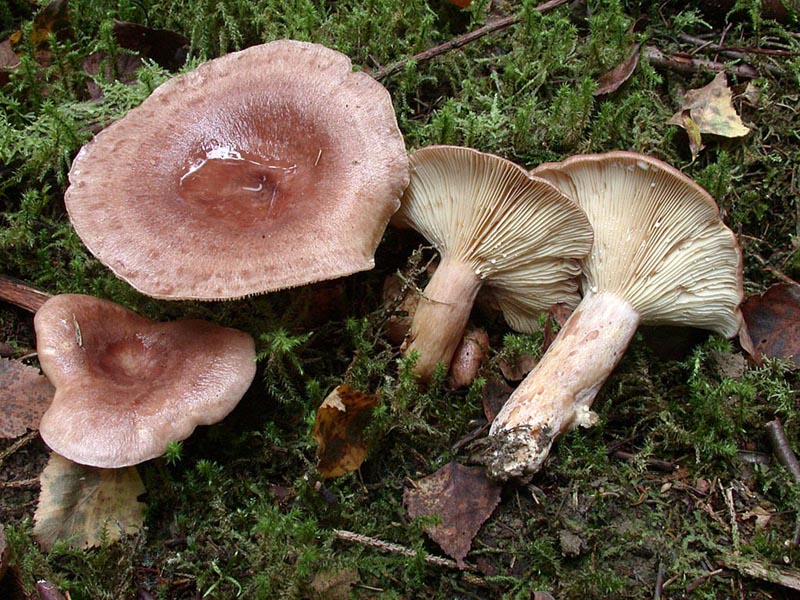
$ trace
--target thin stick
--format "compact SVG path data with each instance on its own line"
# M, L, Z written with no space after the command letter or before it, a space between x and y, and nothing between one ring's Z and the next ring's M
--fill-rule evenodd
M779 462L787 468L794 478L797 483L800 484L800 463L792 449L780 419L777 417L765 425L772 448Z
M0 453L0 467L6 459L32 440L38 437L38 431L34 430L27 433L1 452Z
M715 72L728 71L742 78L751 79L758 77L759 75L758 71L749 65L744 65L730 66L710 60L680 57L670 56L665 55L661 50L654 46L650 45L644 47L643 55L650 63L656 67L667 69L686 74L692 74L704 70Z
M5 275L0 275L0 300L3 300L34 313L51 297L51 295L37 289L21 280Z
M792 285L798 285L798 282L791 278L786 275L776 268L768 264L767 260L756 252L753 252L752 255L764 268L772 274L778 279L783 282Z
M495 20L482 27L434 47L376 70L372 74L375 79L381 80L400 71L410 62L423 62L464 46L489 34L503 30L518 22L520 18L516 15ZM538 6L534 10L543 13L567 3L569 0L551 0Z
M659 561L655 586L655 592L654 590L653 600L660 600L662 597L664 585L665 567L663 561Z
M728 57L743 60L748 60L750 54L778 54L786 56L793 54L787 51L773 51L757 48L750 49L746 48L729 48L714 42L686 34L680 34L679 37L683 41L701 46L700 50L708 48ZM776 75L783 74L782 70L774 65L770 64L764 64L763 67L771 73Z
M14 480L10 481L0 482L0 488L5 489L21 489L34 487L38 485L40 481L39 478L29 478L31 479L18 480Z
M410 557L416 557L418 553L414 550L401 545L360 534L344 530L335 529L333 531L335 536L339 539L378 549L378 550ZM437 566L458 570L462 570L456 562L452 560L432 555L424 555L424 561ZM466 566L468 570L474 567Z

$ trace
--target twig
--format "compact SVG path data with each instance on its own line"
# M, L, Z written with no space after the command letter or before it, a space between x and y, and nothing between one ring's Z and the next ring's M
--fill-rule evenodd
M701 46L701 49L708 48L728 57L743 60L748 60L750 54L774 55L789 56L796 54L785 50L772 50L757 48L736 48L726 47L720 44L707 40L686 34L681 34L677 37L683 41ZM783 74L783 70L773 64L764 64L763 67L772 74L778 75Z
M691 74L705 70L715 72L728 71L742 78L751 79L758 77L759 75L758 71L749 65L741 65L729 66L725 64L709 60L675 56L668 56L655 46L649 45L644 48L643 55L650 63L656 67L667 69L686 74Z
M659 561L656 580L654 593L653 600L660 600L662 597L664 584L665 568L663 561Z
M371 74L375 79L381 80L400 71L410 62L424 62L475 41L489 34L506 29L519 21L519 17L515 15L491 21L482 27L434 47L376 70ZM570 0L551 0L538 6L534 10L542 13L567 3Z
M675 471L677 467L674 463L659 459L647 458L645 462L647 466L661 471L670 472ZM636 459L636 455L631 453L620 450L615 450L611 455L622 460L628 461Z
M378 549L378 550L410 557L416 557L418 553L414 550L401 545L345 530L333 529L334 535L339 539ZM423 559L427 563L442 567L458 570L462 570L455 561L434 555L425 555ZM466 570L474 570L474 566L466 565Z
M38 437L38 431L33 430L27 433L1 452L0 453L0 467L6 459L32 440Z
M769 265L767 260L759 254L753 251L752 255L764 268L778 279L783 282L792 285L798 285L798 282L793 279L789 277L773 266Z
M21 280L5 275L0 275L0 300L3 300L34 313L51 297L51 295L37 289Z
M690 594L698 587L707 580L722 573L723 573L723 569L717 569L697 577L688 584L686 588L686 593Z
M5 489L19 489L35 487L39 484L39 478L31 478L29 479L8 481L0 482L0 488Z
M800 463L792 449L780 419L777 417L765 425L772 448L779 462L787 468L794 478L797 483L800 484Z

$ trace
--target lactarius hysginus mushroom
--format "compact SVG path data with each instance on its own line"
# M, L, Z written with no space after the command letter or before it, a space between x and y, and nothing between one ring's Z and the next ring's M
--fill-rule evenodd
M539 363L514 392L490 427L489 473L496 478L523 477L539 470L555 438L574 426L590 426L597 417L589 410L599 389L620 360L640 323L660 325L683 325L707 329L729 338L744 331L739 305L743 298L741 253L734 235L723 223L714 198L688 177L661 161L640 154L619 151L606 154L575 156L560 163L541 165L533 173L549 180L584 209L595 231L593 251L583 262L582 288L583 298Z
M478 291L484 286L490 287L510 327L520 331L532 331L538 313L559 302L574 306L579 299L576 278L580 271L578 261L588 253L592 242L591 228L581 209L549 183L505 159L466 148L434 145L411 154L411 181L392 224L414 228L439 251L441 261L423 292L403 351L420 353L415 370L423 380L429 379L440 361L449 366L454 351L460 342Z
M255 376L256 360L253 338L245 333L198 320L155 323L111 302L83 295L67 294L51 297L37 311L34 318L38 356L42 370L56 389L53 402L41 419L40 434L51 449L74 462L96 467L115 468L133 465L162 455L170 442L182 440L191 435L196 426L217 423L236 406Z
M90 251L118 276L149 296L171 299L213 299L236 298L342 276L374 267L374 252L408 182L407 156L388 91L366 73L354 72L347 56L320 45L283 39L214 59L163 84L141 105L97 135L78 155L72 166L65 204L75 229Z

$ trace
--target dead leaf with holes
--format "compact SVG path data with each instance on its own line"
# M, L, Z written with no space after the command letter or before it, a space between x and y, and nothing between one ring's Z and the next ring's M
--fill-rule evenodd
M370 420L373 408L378 404L378 396L354 390L347 385L340 385L327 396L317 411L313 432L313 436L318 445L317 452L318 468L323 477L328 478L338 477L358 469L366 457L368 450L368 443L364 438L364 431Z
M753 358L760 359L761 355L771 358L789 359L800 368L800 285L779 283L771 287L763 294L748 297L741 307L747 327L754 345L755 354Z
M732 102L732 93L727 83L727 75L722 71L709 84L704 87L687 91L681 109L671 117L668 123L679 126L685 129L689 137L690 147L694 158L703 147L703 135L710 135L731 138L743 137L749 133L750 129L745 126L735 109Z
M135 467L115 469L103 469L81 465L53 453L40 477L41 490L38 504L34 517L34 536L44 550L49 551L57 540L65 540L71 547L84 549L119 540L123 536L137 533L143 526L145 505L137 498L146 491Z
M403 501L410 517L436 516L440 517L440 523L426 528L426 533L441 546L442 550L454 559L460 567L464 568L464 559L468 553L473 539L482 525L490 516L500 501L501 486L489 478L482 467L467 467L452 461L431 475L414 482L414 487L404 492Z
M54 396L55 390L48 380L40 373L38 369L13 360L0 358L0 413L0 438L14 438L25 434L28 429L37 430L41 417L50 405Z

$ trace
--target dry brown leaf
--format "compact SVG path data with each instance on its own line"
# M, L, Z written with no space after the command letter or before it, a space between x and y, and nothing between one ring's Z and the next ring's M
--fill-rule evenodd
M0 397L0 438L12 438L21 436L29 429L38 430L40 419L51 403L55 390L46 377L40 374L39 370L16 361L0 358L0 389L3 393Z
M362 435L369 421L373 408L377 405L378 396L353 390L347 385L340 385L327 396L317 411L313 436L318 445L317 453L318 467L323 477L329 478L341 476L358 469L365 458L368 450L368 445Z
M505 403L513 392L513 388L506 383L502 378L495 376L491 376L487 378L487 382L482 391L482 404L488 423L492 423L495 418L502 408Z
M634 73L639 61L641 44L638 43L633 45L627 58L615 68L605 73L598 78L598 87L593 93L594 96L606 95L614 92L626 82Z
M431 475L414 482L415 487L404 491L403 501L410 517L437 516L442 520L439 524L426 528L426 533L441 546L442 550L454 559L460 567L464 568L464 559L469 551L473 539L485 520L489 518L500 501L501 485L489 479L482 467L466 467L452 461Z
M681 109L670 118L668 124L678 125L686 130L689 135L692 146L693 157L702 147L702 135L707 134L730 138L744 137L751 130L743 124L732 103L732 92L728 86L726 72L720 72L709 84L704 87L687 91Z
M755 349L755 359L762 355L773 358L791 359L796 366L800 366L800 285L779 283L771 287L762 295L749 296L741 306L747 327Z
M73 548L88 548L115 541L140 530L143 524L145 504L137 498L146 491L135 467L116 469L103 469L81 465L53 453L40 478L41 490L38 504L34 517L34 536L44 550L50 550L57 540L65 540Z

